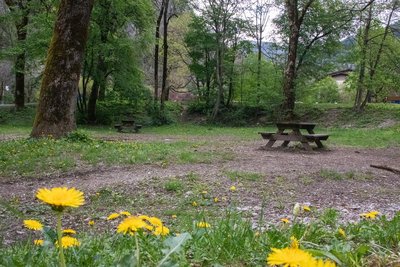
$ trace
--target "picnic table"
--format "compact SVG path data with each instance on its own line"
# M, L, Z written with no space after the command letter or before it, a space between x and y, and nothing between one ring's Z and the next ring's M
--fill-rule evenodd
M328 134L317 134L313 131L317 123L307 122L276 122L277 132L259 132L264 139L269 140L265 147L270 148L274 145L276 141L284 141L280 146L287 147L289 143L293 141L301 143L304 149L308 151L312 151L312 146L311 148L310 143L315 143L319 149L324 147L321 141L327 140L329 136ZM302 134L301 130L305 130L308 132L306 134Z
M137 133L142 127L142 125L136 124L134 119L132 118L125 118L121 120L121 124L117 124L114 126L117 130L119 132L127 131L128 132L133 132Z

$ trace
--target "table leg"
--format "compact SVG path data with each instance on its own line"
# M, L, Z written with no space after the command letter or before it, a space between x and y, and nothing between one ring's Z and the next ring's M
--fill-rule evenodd
M265 147L270 148L273 146L276 141L277 140L270 139L266 145L265 146Z
M323 148L324 147L321 141L319 140L315 140L315 144L316 143L318 148Z
M291 141L285 141L280 145L283 147L287 147L290 142Z

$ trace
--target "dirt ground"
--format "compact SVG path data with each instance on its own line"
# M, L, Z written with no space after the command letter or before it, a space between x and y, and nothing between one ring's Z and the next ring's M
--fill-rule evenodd
M156 179L160 182L175 177L184 177L194 172L199 178L198 184L208 185L209 194L216 196L223 196L231 185L238 187L235 193L238 209L246 211L256 218L260 214L263 200L266 204L265 216L274 222L285 216L290 216L293 204L297 202L311 205L317 209L334 208L339 210L343 220L350 221L357 220L360 213L376 209L389 217L400 210L400 176L391 172L370 167L371 164L389 166L400 169L400 147L380 149L370 149L335 147L309 152L297 147L283 148L279 147L268 150L261 149L265 143L262 139L250 141L242 141L233 137L187 137L139 134L135 135L124 134L116 137L103 136L99 138L110 140L114 138L139 141L148 141L153 140L171 142L194 139L198 141L202 139L209 142L207 146L203 146L197 149L213 151L225 151L233 155L233 159L204 164L190 164L161 166L157 165L107 166L88 167L77 172L34 180L30 179L16 182L0 182L0 194L2 201L17 200L23 206L35 201L34 194L39 187L65 186L78 188L88 195L97 193L100 188L116 188L125 192L148 190L147 197L151 198L160 195L168 195L173 198L170 193L159 187L143 186L148 181ZM255 173L261 175L261 179L254 181L246 181L228 179L226 172ZM4 219L2 233L8 232L6 240L13 239L13 234L9 233L15 222L10 219L6 210L0 206L0 221ZM193 193L188 190L182 193L183 198Z

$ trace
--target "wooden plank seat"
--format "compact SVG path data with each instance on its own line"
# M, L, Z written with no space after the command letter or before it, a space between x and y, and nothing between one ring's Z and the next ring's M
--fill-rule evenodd
M307 140L312 141L321 140L323 141L328 139L329 137L329 135L327 134L304 134L303 136L307 138Z
M135 124L133 120L128 120L130 121L124 120L122 120L122 124L118 124L114 125L114 128L116 128L118 132L125 132L123 131L129 132L133 132L137 133L142 127L143 126L139 124Z
M271 139L272 136L277 134L274 132L259 132L259 133L262 137L263 139L267 139L267 140ZM282 133L279 135L288 135L288 133Z

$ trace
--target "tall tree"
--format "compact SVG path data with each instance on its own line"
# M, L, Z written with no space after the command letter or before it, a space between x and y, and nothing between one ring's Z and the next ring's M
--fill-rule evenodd
M15 63L15 94L14 98L15 106L18 110L25 106L25 74L26 56L26 52L23 43L25 42L27 35L27 28L29 20L29 14L30 10L29 5L30 0L5 0L6 3L11 10L19 14L15 20L15 24L17 32L17 39L20 44L22 44L20 51L16 56Z
M283 92L284 96L282 107L285 117L289 119L294 117L294 109L296 97L296 80L300 70L306 66L315 65L316 61L323 64L321 59L321 54L313 53L319 49L324 50L332 46L332 42L337 47L342 32L347 30L353 17L352 8L347 6L345 2L340 0L285 0L285 17L283 17L281 32L287 40L287 58L284 70Z
M390 28L395 11L398 9L400 4L398 0L393 0L391 3L382 5L381 6L373 0L371 0L367 9L365 19L359 19L364 22L361 27L359 34L362 40L359 44L360 48L360 58L356 94L354 105L354 109L359 112L363 111L368 101L370 101L373 91L371 87L375 85L374 80L383 55L387 40L390 33ZM378 27L373 24L380 24L380 21L373 21L380 16L375 15L377 10L379 13L388 12L387 18L383 32L384 33L378 31L377 34L371 34L371 31ZM375 54L373 51L377 46ZM364 14L361 11L361 16Z
M76 129L76 124L74 116L82 61L88 34L88 28L94 0L61 0L53 33L52 39L48 53L45 69L41 86L40 97L36 115L32 131L31 136L36 138L47 136L52 136L58 139Z
M251 13L252 19L247 19L251 24L249 28L249 32L251 36L256 39L257 55L257 72L256 70L257 78L257 91L261 91L261 71L262 63L263 57L262 59L263 51L262 52L263 45L263 41L266 28L268 24L269 18L269 14L271 6L272 5L270 0L256 0L249 6Z

